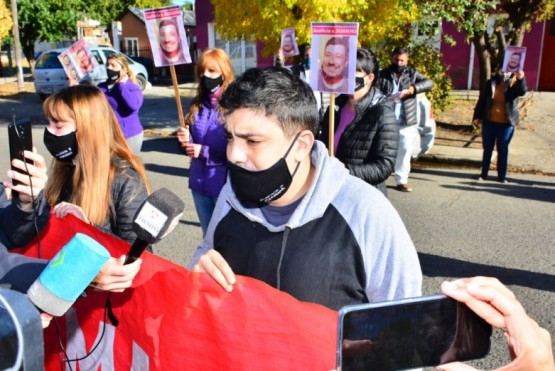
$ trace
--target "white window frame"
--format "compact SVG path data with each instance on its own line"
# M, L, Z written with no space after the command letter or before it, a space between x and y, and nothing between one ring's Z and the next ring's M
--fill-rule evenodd
M125 39L124 37L125 54L129 55L130 56L139 57L140 55L139 43L139 39L136 37L126 37ZM130 48L135 50L130 50L128 42L132 44L132 48Z

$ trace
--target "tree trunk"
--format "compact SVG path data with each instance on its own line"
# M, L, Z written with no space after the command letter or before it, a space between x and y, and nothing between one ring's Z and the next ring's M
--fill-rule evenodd
M486 84L486 81L490 78L491 72L490 60L491 60L489 51L488 50L485 39L487 36L486 31L475 34L471 39L471 40L475 47L476 53L478 57L480 70L480 80L479 78L480 85L480 92Z

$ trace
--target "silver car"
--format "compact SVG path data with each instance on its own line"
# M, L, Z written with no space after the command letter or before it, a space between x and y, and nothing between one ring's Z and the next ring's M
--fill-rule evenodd
M64 48L43 52L40 56L35 66L34 75L34 82L35 90L39 95L43 99L69 85L69 80L57 56L65 50ZM99 66L89 73L83 80L87 80L96 85L107 80L106 67L106 62L109 56L113 54L121 54L113 49L104 47L90 47L91 52L98 62ZM148 86L148 73L145 66L125 56L136 77L139 86L143 90Z

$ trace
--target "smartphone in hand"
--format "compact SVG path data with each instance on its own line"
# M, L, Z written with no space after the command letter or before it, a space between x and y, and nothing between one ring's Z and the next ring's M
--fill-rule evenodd
M33 146L32 137L32 129L30 121L27 119L12 122L8 127L8 133L10 152L10 164L15 158L32 164L32 161L24 158L23 150L32 151ZM22 173L27 173L20 169L14 168L12 164L12 170ZM12 193L15 197L18 192L13 191ZM13 180L14 185L18 184L17 180Z
M337 365L342 371L365 370L396 371L422 367L429 367L451 362L482 358L487 355L490 349L490 339L493 328L464 304L442 295L435 295L388 302L346 306L340 310L337 355Z

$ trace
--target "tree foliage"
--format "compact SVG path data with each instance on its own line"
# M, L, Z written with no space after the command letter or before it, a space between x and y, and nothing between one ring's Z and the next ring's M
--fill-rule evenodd
M311 21L326 22L359 22L359 40L362 45L379 44L381 40L390 39L402 39L406 29L406 25L414 20L417 12L413 1L383 0L338 0L332 3L327 0L270 0L266 1L246 0L229 1L225 0L211 0L215 10L215 17L216 30L223 39L242 39L262 42L266 45L263 51L265 55L271 55L279 48L281 29L294 26L297 40L300 44L310 42L311 28Z
M279 49L281 29L294 26L298 44L310 43L311 31L311 22L359 22L359 43L377 52L381 67L389 65L391 52L395 46L408 46L411 50L410 63L432 79L435 85L430 97L436 109L442 109L448 105L451 81L445 73L445 67L441 64L439 53L424 44L418 44L411 41L412 31L412 23L418 19L419 14L416 0L399 1L395 0L338 0L331 3L327 0L239 0L232 2L225 0L211 0L215 10L214 18L216 30L221 38L229 40L242 38L251 41L262 41L265 45L263 54L271 55Z
M502 62L506 45L521 46L525 32L530 29L532 21L552 18L555 7L555 0L418 0L420 9L423 19L434 20L443 20L451 23L460 31L467 35L467 41L473 43L476 49L480 65L480 86L482 87L490 76L493 67ZM495 16L495 24L488 26L488 20L491 15Z
M13 26L12 18L11 13L7 6L6 1L0 0L0 41L2 41L5 37L9 35Z
M108 24L115 20L128 6L151 7L157 7L169 4L170 0L50 0L18 0L18 20L20 28L20 36L23 52L29 61L33 60L35 41L57 42L69 38L75 38L77 33L77 21L82 20L86 17Z

